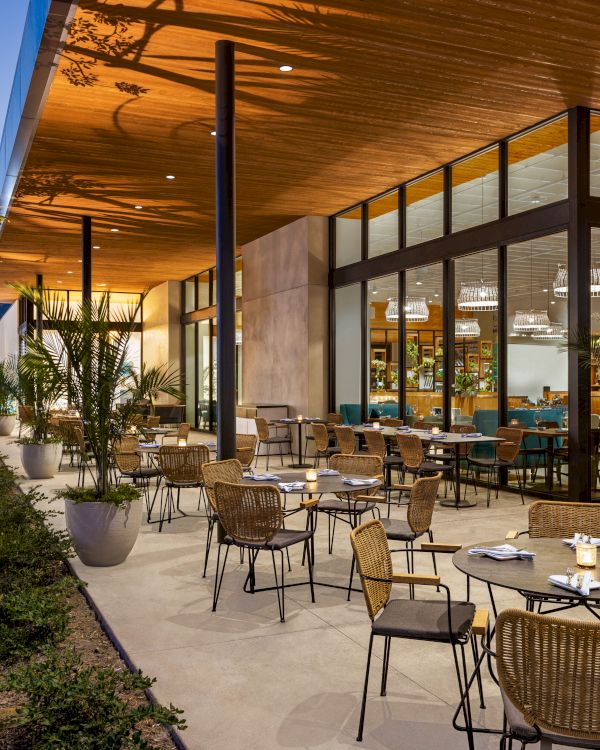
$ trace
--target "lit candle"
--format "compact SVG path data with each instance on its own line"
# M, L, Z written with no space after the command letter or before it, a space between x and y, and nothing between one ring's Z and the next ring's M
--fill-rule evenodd
M431 429L431 434L434 435L438 435L440 434L440 430L439 426L435 426L434 424Z
M374 421L373 424L373 428L375 429L379 429L380 425L380 422L378 421Z
M297 417L297 421L301 422L303 419L303 415L299 414Z
M518 425L518 420L514 418L510 421L511 426L512 425Z
M306 480L309 482L316 482L317 480L317 470L315 469L308 469L306 472Z
M184 447L187 445L187 441L186 438L179 438L178 441L178 446L180 447Z
M596 567L597 553L595 545L588 543L580 542L576 544L576 562L579 567L590 568Z

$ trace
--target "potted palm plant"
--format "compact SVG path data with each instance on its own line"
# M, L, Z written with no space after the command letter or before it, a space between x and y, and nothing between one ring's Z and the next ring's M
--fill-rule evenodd
M43 339L29 340L28 365L31 370L56 372L56 377L68 377L69 398L78 410L85 427L93 479L92 487L68 487L57 494L64 498L67 527L78 555L85 564L95 566L115 565L124 561L135 544L141 523L142 505L138 488L128 484L115 485L111 483L110 460L112 444L122 424L115 417L117 404L129 390L127 383L131 370L127 360L127 351L137 311L125 309L109 319L109 294L102 295L99 300L85 301L77 305L69 305L57 295L17 285L18 291L40 307L49 324L49 330Z
M16 420L16 411L15 407L16 401L18 383L15 371L15 365L13 357L0 362L0 436L7 436L11 434L15 426Z

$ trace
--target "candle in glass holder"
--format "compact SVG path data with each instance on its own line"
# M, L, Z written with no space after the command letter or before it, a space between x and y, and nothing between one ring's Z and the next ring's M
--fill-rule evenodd
M434 424L431 429L431 434L434 435L438 435L440 434L440 430L439 426L435 426Z
M590 543L578 542L576 545L576 562L579 567L590 568L596 567L597 553L596 546Z
M303 419L303 415L299 414L298 416L297 414L297 421L301 422Z
M380 422L378 421L374 421L373 424L373 428L375 429L379 429L380 425Z
M317 470L315 469L308 469L306 472L306 480L309 482L316 482L317 480Z
M179 438L178 441L178 447L184 447L187 445L187 441L186 438Z
M519 424L518 420L514 418L512 420L511 418L510 424L515 426Z

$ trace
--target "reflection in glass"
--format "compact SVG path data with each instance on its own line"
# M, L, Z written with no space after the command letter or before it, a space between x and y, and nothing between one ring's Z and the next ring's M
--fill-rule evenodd
M371 280L367 284L368 326L367 376L369 387L369 395L368 416L372 418L384 416L398 416L398 289L398 274L393 274ZM395 314L389 315L390 305L395 306Z
M196 310L196 277L191 277L193 278L185 280L184 285L184 312L187 313Z
M565 116L526 133L510 141L508 145L508 214L514 214L567 198L568 156L567 150L568 134L567 118Z
M344 414L347 422L354 423L360 422L361 385L361 360L360 349L356 342L360 341L361 321L361 292L360 283L342 287L336 288L334 293L335 315L335 396L336 408Z
M442 236L443 232L443 172L439 171L430 176L406 185L406 245L409 246Z
M198 292L197 308L202 309L210 305L210 272L206 271L198 275Z
M398 192L396 191L368 203L368 256L372 257L397 250L398 246Z
M335 261L336 267L347 265L361 260L362 255L361 232L361 208L357 207L335 218Z
M498 147L496 146L452 166L452 231L456 232L464 229L498 219L499 176L498 165Z
M593 196L600 196L600 113L590 112L590 194Z
M192 324L185 325L185 382L186 404L186 421L196 427L196 324Z
M198 428L207 430L211 428L211 405L210 401L211 383L210 348L210 325L209 321L202 321L196 324L198 328L197 363L198 391Z

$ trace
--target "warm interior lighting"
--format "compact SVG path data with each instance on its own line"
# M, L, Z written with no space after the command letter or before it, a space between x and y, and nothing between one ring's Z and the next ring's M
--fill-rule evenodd
M455 322L455 336L458 338L474 338L479 337L481 333L480 326L477 318L467 318L463 319L457 319Z
M406 320L416 322L426 322L429 317L429 310L424 297L407 297L405 301L404 310ZM398 320L398 302L397 298L393 298L388 301L388 308L386 311L386 320ZM388 309L389 311L392 304L392 311L395 317L388 317Z
M539 331L534 332L531 337L534 339L547 340L561 340L565 339L567 331L561 324L551 322L549 326Z
M306 472L306 480L309 482L316 482L317 480L317 470L315 469L308 469Z
M119 229L117 228L111 228L111 230L110 231L114 233L119 232Z
M576 561L578 567L592 568L596 567L597 555L597 550L596 546L590 543L578 542L576 545Z
M187 443L187 442L186 438L179 438L178 441L178 447L186 447Z
M519 333L540 331L551 326L547 311L532 309L528 311L516 311L513 327L514 331Z
M166 175L166 179L170 180L174 180L175 179L175 175Z
M211 136L216 136L216 131L214 130L213 129L210 133Z
M568 272L566 264L559 264L553 286L554 296L560 298L568 298ZM590 297L600 297L600 265L593 265L590 271Z
M95 245L94 244L93 249L99 250L97 249L101 249L101 246Z
M143 206L138 204L133 207L137 210L142 210L143 208Z
M457 305L459 310L484 311L494 310L498 308L498 287L496 283L491 281L480 280L475 282L462 282Z
M293 71L293 67L290 65L281 65L278 69L282 72L289 72Z

